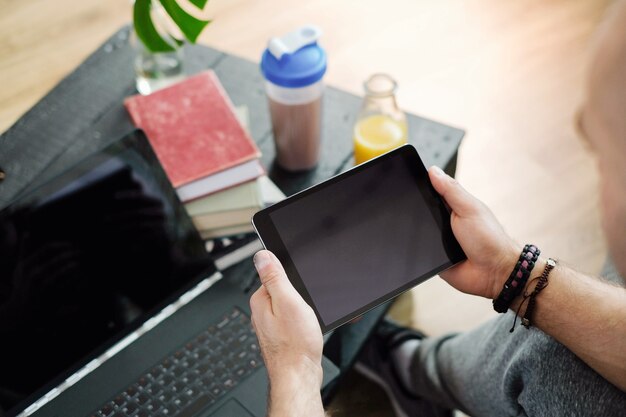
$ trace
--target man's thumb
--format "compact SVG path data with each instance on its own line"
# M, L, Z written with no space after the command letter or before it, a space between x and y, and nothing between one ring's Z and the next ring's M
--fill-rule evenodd
M453 178L449 176L437 166L432 166L428 171L431 182L436 191L441 195L454 212L461 216L467 216L477 211L480 203L476 198L469 193Z
M278 259L269 251L265 250L261 250L255 254L253 260L261 281L263 285L267 290L269 294L272 298L282 293L290 293L295 291L282 266Z

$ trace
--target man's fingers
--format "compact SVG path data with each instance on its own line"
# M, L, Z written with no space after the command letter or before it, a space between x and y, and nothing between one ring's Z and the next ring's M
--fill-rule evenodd
M480 202L468 192L453 178L449 176L438 167L432 166L428 171L432 185L435 189L445 200L453 211L462 216L471 215L480 209Z
M262 283L273 300L277 295L281 298L290 298L299 296L288 279L282 266L276 257L270 251L263 250L256 253L254 257L254 263Z

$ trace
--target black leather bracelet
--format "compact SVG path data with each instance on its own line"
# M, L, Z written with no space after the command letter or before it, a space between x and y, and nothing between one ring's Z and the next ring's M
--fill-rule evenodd
M494 310L500 313L505 313L508 309L513 301L522 291L541 252L537 246L527 243L521 253L519 259L497 298L493 300L493 304Z

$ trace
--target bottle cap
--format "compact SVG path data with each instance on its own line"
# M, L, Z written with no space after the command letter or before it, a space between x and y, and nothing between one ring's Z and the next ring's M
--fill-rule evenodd
M279 86L293 88L303 87L313 84L322 78L326 70L327 61L325 51L316 43L321 35L321 30L314 26L304 26L281 37L272 38L263 54L261 62L261 71L267 80Z

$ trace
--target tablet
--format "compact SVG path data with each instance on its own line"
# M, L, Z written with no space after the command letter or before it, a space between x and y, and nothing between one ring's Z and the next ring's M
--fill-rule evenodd
M466 258L452 232L450 225L450 212L443 200L431 185L427 171L415 148L410 145L405 145L294 195L255 214L252 222L265 248L273 252L281 262L292 284L317 315L322 331L326 333L422 282Z

